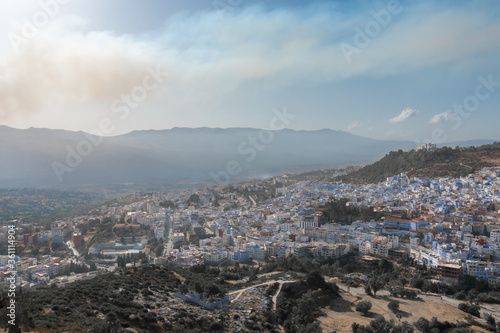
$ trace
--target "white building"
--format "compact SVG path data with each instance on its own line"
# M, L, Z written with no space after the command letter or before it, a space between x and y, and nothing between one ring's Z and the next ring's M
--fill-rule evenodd
M288 213L276 213L267 216L267 223L270 224L277 224L282 223L285 221L291 220L290 219L290 214Z
M183 242L185 240L185 236L184 233L173 233L173 239L172 239L174 244L178 242Z
M500 229L495 229L497 230L492 230L490 233L490 238L495 242L500 242Z
M317 227L319 226L318 217L317 215L308 215L304 216L301 216L301 217L298 223L298 227L301 229L309 228L310 227Z
M431 151L435 151L436 149L436 144L429 143L425 143L427 144L418 145L416 149L416 151L422 150Z
M205 261L208 262L219 263L225 260L229 259L229 252L225 251L214 251L210 252L207 252L205 255Z
M154 229L155 238L156 237L158 239L164 239L165 237L165 228L161 227Z

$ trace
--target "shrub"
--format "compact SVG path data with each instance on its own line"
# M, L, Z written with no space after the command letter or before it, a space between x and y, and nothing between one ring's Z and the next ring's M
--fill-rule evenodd
M468 333L471 331L468 328L464 327L457 327L452 329L452 333Z
M209 331L212 332L216 332L221 331L225 328L218 322L213 322L209 327Z
M458 309L465 312L477 317L480 317L480 307L477 305L465 303L461 303L458 305Z
M426 319L422 317L420 317L414 324L414 325L419 331L424 332L428 332L430 328L429 325L429 321Z
M399 310L400 302L396 300L392 300L388 303L387 307L394 313L399 312Z
M364 315L366 315L372 307L372 303L369 301L361 301L356 305L355 309L360 312Z
M397 333L413 333L414 331L413 327L407 322L404 322L398 325L392 320L387 321L384 317L379 315L375 319L370 322L369 326L365 326L355 323L352 324L351 328L353 333L390 333L388 332Z
M494 327L496 326L496 321L494 317L489 313L485 313L484 315L484 319L486 320L488 324Z

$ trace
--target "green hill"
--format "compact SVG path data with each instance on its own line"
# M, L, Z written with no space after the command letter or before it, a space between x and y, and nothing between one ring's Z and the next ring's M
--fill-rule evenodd
M334 179L357 184L368 183L376 183L403 172L407 173L409 177L459 177L468 175L484 167L492 167L500 165L500 143L496 143L475 147L462 148L458 147L454 149L447 147L440 148L435 151L412 150L408 152L398 151L392 151L376 162L360 169Z

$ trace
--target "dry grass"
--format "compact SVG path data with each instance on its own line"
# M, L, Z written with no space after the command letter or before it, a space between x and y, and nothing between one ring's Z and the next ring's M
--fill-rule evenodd
M393 319L397 324L398 320L394 313L387 308L387 304L394 299L400 301L400 309L404 315L401 321L406 321L411 324L416 321L421 317L423 317L429 320L433 317L437 317L439 321L447 321L452 322L463 321L467 321L467 314L450 305L434 301L412 300L401 299L387 296L377 297L372 297L365 295L352 296L346 293L342 293L343 298L338 300L331 307L322 309L324 315L318 318L321 324L323 332L333 332L352 333L351 325L355 322L364 325L369 325L370 321L374 319L376 315L381 315L388 320ZM373 305L368 316L364 316L360 313L355 311L355 305L362 300L369 300ZM473 327L473 332L488 332L478 327Z

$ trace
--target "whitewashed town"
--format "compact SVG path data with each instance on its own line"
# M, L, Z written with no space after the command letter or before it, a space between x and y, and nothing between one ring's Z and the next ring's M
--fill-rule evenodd
M500 282L500 168L484 168L479 172L460 178L441 178L437 179L409 178L403 173L376 184L358 186L339 182L298 181L286 186L288 175L229 186L171 192L135 193L114 204L102 206L91 214L54 221L44 231L25 233L23 220L10 221L9 225L15 225L17 247L39 249L31 256L26 250L13 261L8 254L0 256L0 280L6 282L14 270L17 285L27 287L39 284L63 285L79 279L89 279L103 272L113 271L121 266L138 266L146 263L179 265L185 267L202 263L220 267L236 263L261 262L289 257L338 258L354 251L366 257L382 257L396 261L405 258L412 258L429 269L437 269L439 280L453 283L465 274L486 280L490 285ZM337 222L324 214L326 205L332 201L342 202L346 207L367 209L380 218ZM248 191L264 191L270 198L259 202ZM94 235L102 223L107 223L109 231L104 238ZM0 238L7 242L9 226L3 225Z

